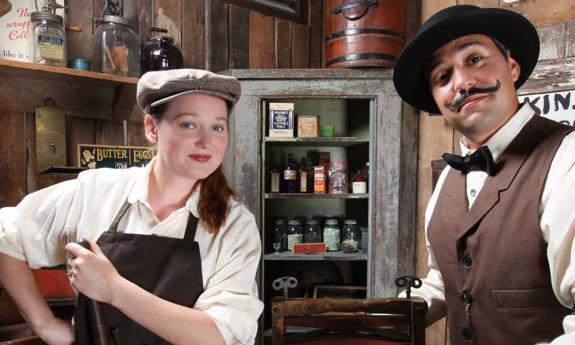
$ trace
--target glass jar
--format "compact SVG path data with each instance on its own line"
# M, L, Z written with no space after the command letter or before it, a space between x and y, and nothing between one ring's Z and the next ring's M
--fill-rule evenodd
M287 250L287 240L286 225L284 220L276 220L272 229L273 241L274 250L278 252Z
M94 59L94 69L100 72L126 76L139 77L139 40L138 35L131 29L129 20L120 16L110 15L105 15L100 24L94 36L95 42Z
M31 19L33 27L33 62L36 63L62 66L66 67L66 36L63 24L63 18L58 15L43 11L41 12L35 12L31 13Z
M348 192L347 179L347 162L344 160L337 160L330 162L329 171L329 193L334 194L342 194Z
M341 247L342 251L348 253L355 252L359 251L361 238L361 233L360 229L357 224L356 220L350 219L345 220L342 228L341 239Z
M326 243L326 251L340 251L340 230L338 224L338 220L334 218L326 219L323 230L323 242Z
M304 228L304 242L307 243L313 243L322 242L322 232L321 228L319 224L319 220L315 219L310 219L306 224Z
M296 243L303 243L304 237L303 229L299 220L290 220L288 221L287 234L287 249L290 251L294 250L293 249L293 245Z
M153 27L150 29L151 33L151 38L143 47L140 54L140 63L141 73L143 74L149 71L164 70L183 68L183 57L181 52L174 44L174 39L167 35L162 35L168 32L165 28Z

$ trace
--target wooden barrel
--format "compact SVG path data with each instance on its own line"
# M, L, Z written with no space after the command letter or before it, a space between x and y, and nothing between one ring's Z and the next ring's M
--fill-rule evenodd
M324 48L326 67L345 68L350 67L393 67L397 58L400 53L405 41L405 0L327 0L324 5L324 29L325 37Z

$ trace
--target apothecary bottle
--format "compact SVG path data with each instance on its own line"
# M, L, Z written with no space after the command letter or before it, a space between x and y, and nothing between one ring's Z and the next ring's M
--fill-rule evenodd
M325 221L323 232L323 242L326 243L326 251L339 251L341 247L340 246L340 230L338 224L338 220L334 218L330 218Z
M287 233L286 224L284 220L280 219L275 221L272 229L273 235L273 242L275 247L275 243L279 243L279 247L276 251L286 251L287 249Z
M33 34L33 63L47 64L61 66L66 66L66 36L63 24L63 19L61 16L47 12L42 11L31 13L31 18Z
M132 30L129 20L123 17L114 15L105 15L100 21L94 37L95 41L94 58L94 67L96 71L125 76L137 77L140 75L139 60L139 39L137 34Z
M350 252L357 252L360 247L361 235L361 231L357 224L357 221L353 219L346 219L342 228L341 233L341 247L342 251L349 253Z
M140 58L140 63L141 73L143 74L149 71L165 70L181 68L183 67L183 57L181 51L175 46L173 38L167 35L168 30L163 28L155 27L150 28L151 33L151 37L149 41L145 43L141 51Z
M298 193L298 183L297 179L298 173L297 165L293 159L292 154L288 154L286 162L283 169L283 181L282 188L283 186L282 193Z
M304 237L303 229L299 220L293 219L288 221L287 234L287 249L292 252L293 248L294 243L303 243Z
M307 243L316 243L321 242L323 241L322 236L322 230L320 226L319 221L318 219L311 219L309 220L308 220L304 227L304 242Z

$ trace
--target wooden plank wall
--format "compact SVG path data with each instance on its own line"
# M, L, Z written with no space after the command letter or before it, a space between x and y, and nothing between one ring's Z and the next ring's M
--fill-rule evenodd
M499 0L422 0L422 22L441 9L458 4L470 4L482 7L498 7L510 9L523 14L535 24L538 29L541 41L541 48L540 61L550 62L556 64L561 64L571 60L575 53L573 47L573 39L575 35L575 3L571 0L526 0L511 5ZM424 222L424 212L432 192L432 176L431 161L440 160L443 152L458 152L460 135L439 116L430 117L425 113L421 113L419 119L418 195L416 254L416 274L424 277L427 273L427 251L425 247ZM442 321L427 329L427 336L426 343L430 345L449 344L445 329L445 322Z

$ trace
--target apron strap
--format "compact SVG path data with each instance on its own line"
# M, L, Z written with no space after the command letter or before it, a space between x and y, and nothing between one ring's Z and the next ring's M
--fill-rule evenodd
M188 216L188 219L184 237L185 240L188 240L193 241L195 237L198 222L198 218L197 218L190 212Z
M119 222L124 215L131 204L126 200L121 208L118 212L114 220L110 226L108 230L110 232L117 232L117 229Z

